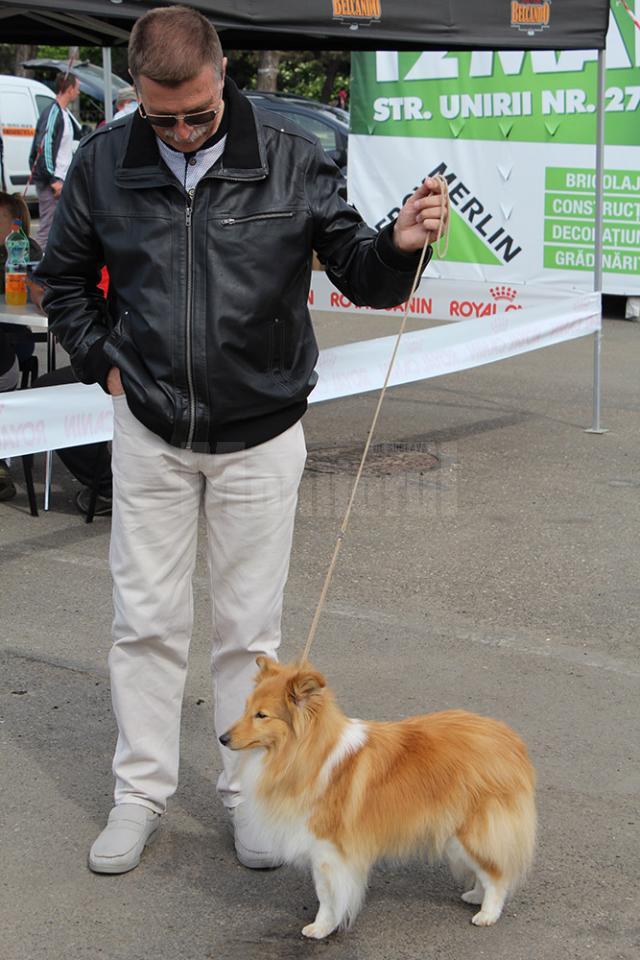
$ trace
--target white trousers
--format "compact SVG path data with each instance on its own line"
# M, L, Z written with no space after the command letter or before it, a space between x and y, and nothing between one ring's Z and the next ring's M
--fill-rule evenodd
M257 670L254 659L261 654L276 656L280 640L283 593L288 571L298 488L307 455L302 426L299 422L275 439L244 451L209 455L172 447L141 424L130 411L125 398L114 398L113 479L113 509L110 559L114 586L113 646L109 658L113 707L119 732L113 765L116 803L134 802L162 813L178 783L180 719L193 619L192 576L195 568L199 511L202 504L207 526L212 608L212 662L216 735L224 733L241 714ZM240 799L236 773L238 757L222 747L223 770L217 785L225 805L234 806Z

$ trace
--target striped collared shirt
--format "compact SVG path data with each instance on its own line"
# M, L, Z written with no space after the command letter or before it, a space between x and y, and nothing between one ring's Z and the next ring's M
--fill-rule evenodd
M226 135L210 147L202 149L190 154L185 154L173 149L156 137L161 156L169 168L187 192L193 191L206 172L210 169L223 153L226 141Z

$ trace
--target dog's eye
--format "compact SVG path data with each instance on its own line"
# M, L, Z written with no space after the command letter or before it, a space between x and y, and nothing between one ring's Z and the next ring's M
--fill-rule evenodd
M263 719L267 718L267 715L262 712L258 711L254 716L259 719Z

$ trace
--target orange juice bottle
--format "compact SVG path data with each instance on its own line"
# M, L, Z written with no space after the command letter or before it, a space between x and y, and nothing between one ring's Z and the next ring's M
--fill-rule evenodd
M27 270L27 265L29 257L29 241L23 229L21 220L15 219L12 228L5 241L7 252L7 259L5 269L5 298L7 306L24 306L27 301L27 288L26 284Z

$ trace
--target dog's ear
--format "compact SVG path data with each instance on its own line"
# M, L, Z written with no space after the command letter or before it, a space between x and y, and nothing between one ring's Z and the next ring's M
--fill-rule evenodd
M256 663L260 671L259 678L262 679L267 673L275 672L275 668L278 662L272 658L262 655L261 655L256 658Z
M326 680L318 671L310 667L304 667L295 673L287 682L287 696L290 702L297 706L303 706L316 694L326 686Z

